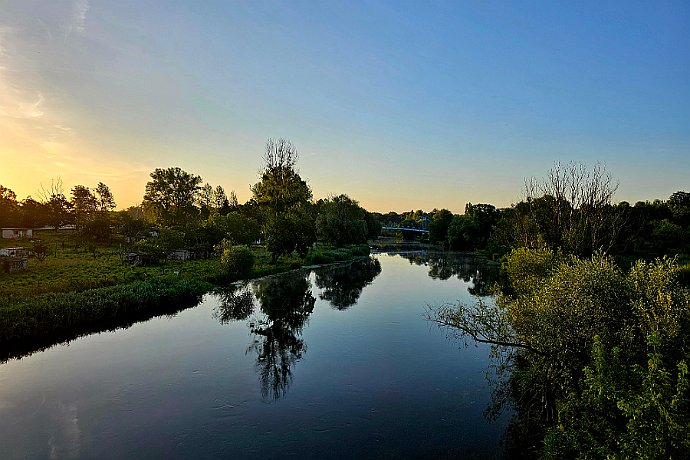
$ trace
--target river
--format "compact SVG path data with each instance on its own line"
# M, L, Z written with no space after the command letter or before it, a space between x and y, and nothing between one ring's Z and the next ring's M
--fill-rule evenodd
M463 345L425 319L426 307L449 302L474 302L472 294L485 295L496 268L478 257L416 253L403 255L381 254L343 266L304 270L238 285L205 296L198 306L135 324L126 329L98 333L0 364L0 458L139 458L502 458L501 438L511 415L506 413L491 421L484 414L491 401L491 360L488 346Z

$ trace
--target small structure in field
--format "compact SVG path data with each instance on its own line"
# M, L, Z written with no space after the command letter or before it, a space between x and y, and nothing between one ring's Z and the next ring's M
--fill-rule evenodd
M157 260L154 256L147 254L139 253L135 253L125 253L121 254L121 263L132 266L149 266L156 265Z
M4 248L0 249L0 271L6 273L13 273L19 271L28 270L28 258L30 252L28 248L20 247L11 247L9 248Z
M133 266L137 266L142 265L142 258L140 254L136 253L126 253L121 255L121 259L123 263L129 265Z
M4 256L22 258L28 258L30 252L28 248L20 247L12 247L8 248L0 248L0 256Z
M33 228L2 228L2 238L5 239L25 239L25 238L29 239L33 238Z
M0 255L0 270L5 273L13 273L19 271L28 270L28 258L16 257Z
M167 260L184 261L189 260L193 258L193 254L190 250L184 249L179 249L171 251L167 255Z

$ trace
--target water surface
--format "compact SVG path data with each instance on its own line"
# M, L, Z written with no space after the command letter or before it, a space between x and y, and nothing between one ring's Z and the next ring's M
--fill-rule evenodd
M485 377L490 363L488 347L462 347L424 319L425 307L446 302L472 301L470 292L482 294L492 277L486 262L475 258L455 258L418 253L407 256L381 254L357 263L271 277L205 296L201 304L168 317L158 317L125 329L93 335L0 365L0 458L443 458L501 458L500 439L507 423L507 414L492 423L484 415L492 392Z

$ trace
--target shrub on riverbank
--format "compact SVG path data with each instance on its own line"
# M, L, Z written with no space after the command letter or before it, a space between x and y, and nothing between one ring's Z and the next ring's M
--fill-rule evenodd
M254 253L246 247L239 246L225 248L221 256L221 264L228 273L235 274L239 276L246 276L253 270L256 258Z
M361 244L341 248L337 248L332 246L320 245L310 249L305 259L305 264L319 264L332 263L351 259L355 257L366 256L370 254L370 247L366 244Z

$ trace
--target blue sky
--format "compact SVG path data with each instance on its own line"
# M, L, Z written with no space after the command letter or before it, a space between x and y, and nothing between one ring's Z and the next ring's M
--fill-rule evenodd
M300 172L309 182L317 198L344 192L375 211L448 208L461 213L466 202L489 202L503 207L519 200L525 177L542 177L555 161L601 162L621 184L615 200L666 199L673 191L690 189L690 2L332 2L292 2L54 1L12 0L0 2L0 182L23 198L60 176L68 189L77 184L94 186L101 180L112 187L120 208L140 202L149 173L156 167L179 166L237 194L242 202L250 197L249 185L256 182L266 138L285 137L298 146Z

